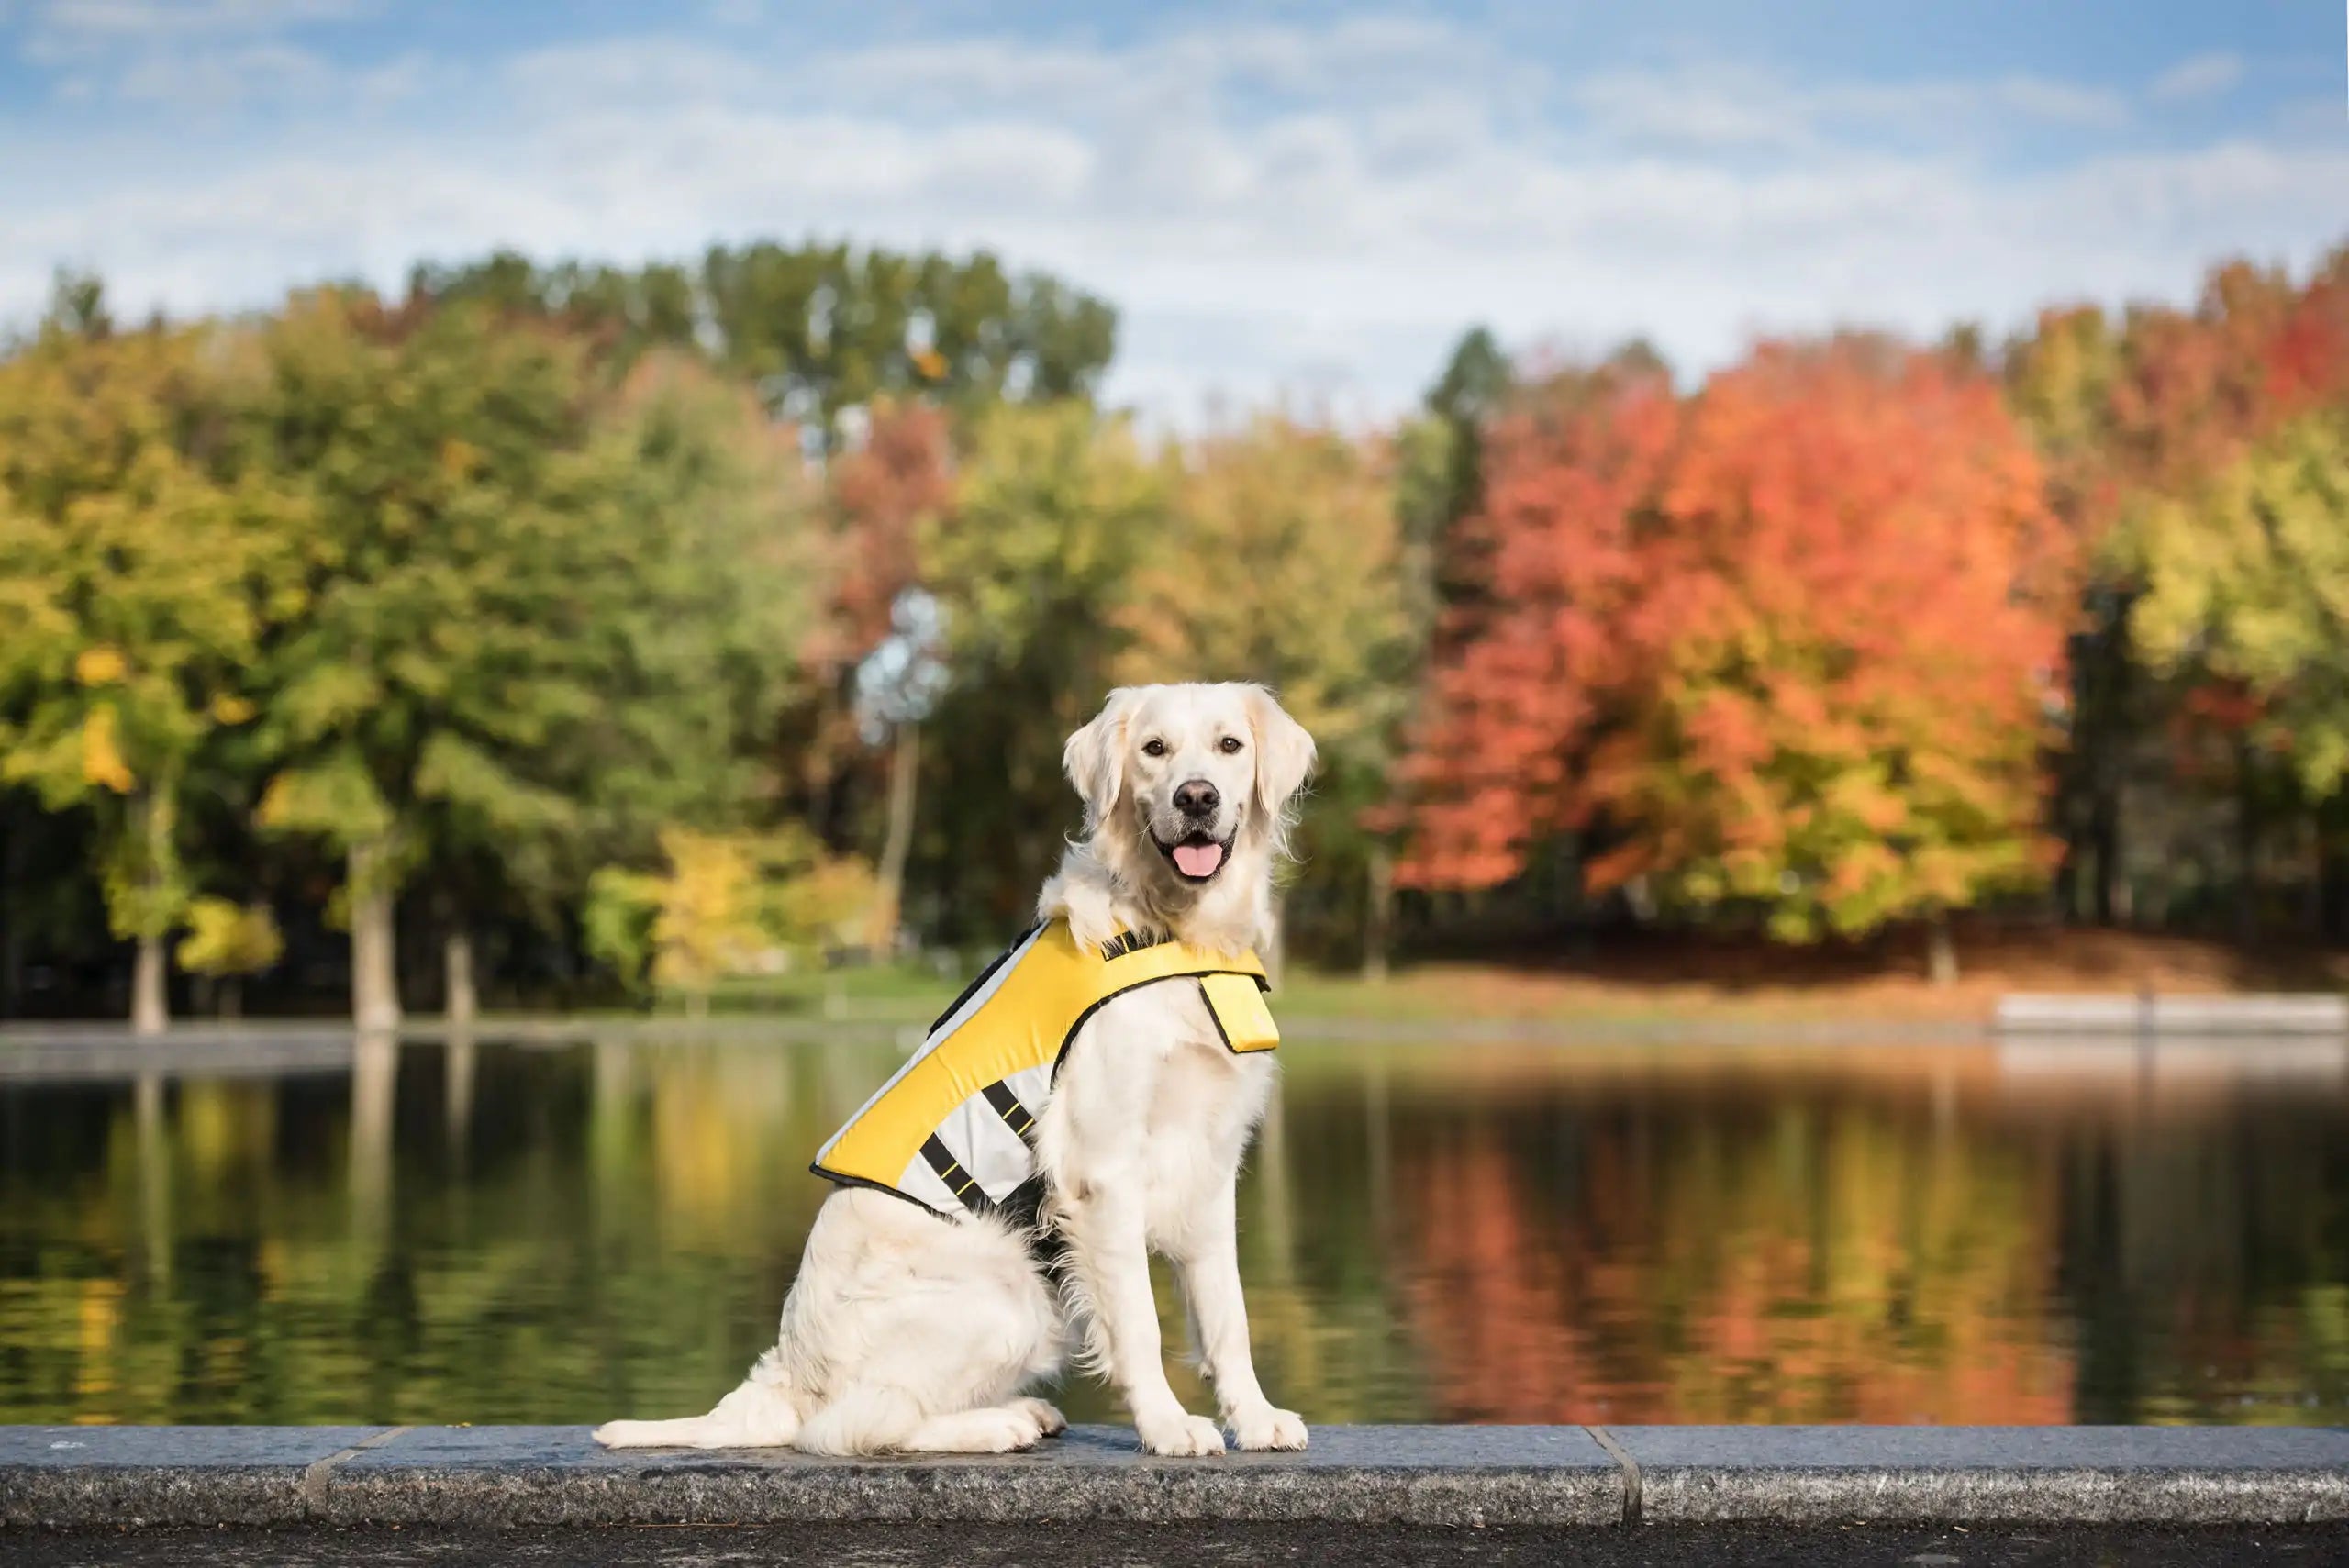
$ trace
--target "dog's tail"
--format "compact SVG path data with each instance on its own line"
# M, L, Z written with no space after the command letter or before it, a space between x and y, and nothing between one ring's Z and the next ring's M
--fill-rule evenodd
M800 1429L801 1413L789 1389L760 1379L764 1363L747 1381L727 1396L707 1415L662 1420L612 1420L594 1429L593 1440L612 1449L669 1447L705 1449L786 1446L792 1443Z

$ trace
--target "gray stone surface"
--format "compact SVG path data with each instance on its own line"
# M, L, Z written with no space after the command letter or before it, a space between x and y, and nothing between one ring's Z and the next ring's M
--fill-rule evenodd
M978 1525L841 1524L807 1527L632 1527L487 1531L436 1529L161 1529L125 1533L21 1533L0 1540L7 1568L2313 1568L2349 1562L2349 1526L2165 1529L2140 1527L1991 1529L1886 1527L1675 1526L1656 1528L1334 1526L1312 1524L1087 1523Z
M787 1451L600 1451L576 1428L417 1429L336 1467L317 1517L333 1523L465 1523L498 1527L626 1523L1090 1520L1219 1520L1444 1525L1614 1523L1622 1516L1620 1471L1582 1428L1327 1428L1303 1454L1230 1454L1206 1460L1160 1460L1141 1454L1128 1428L1078 1428L1027 1454L850 1462L815 1459Z
M2332 1429L2179 1428L1832 1428L1614 1427L1607 1430L1636 1468L1639 1516L1647 1522L1943 1523L2203 1525L2349 1520L2349 1430Z
M1356 1428L1318 1427L1309 1451L1174 1461L1145 1457L1126 1428L1081 1428L1025 1455L833 1462L785 1451L599 1451L581 1428L0 1428L0 1527L96 1529L233 1526L523 1530L618 1526L985 1527L1197 1524L1342 1529L1492 1528L1553 1529L1641 1523L1802 1529L1823 1526L2336 1527L2349 1521L2349 1430L2334 1429Z
M276 1525L301 1521L308 1516L304 1483L312 1467L389 1429L358 1427L278 1428L70 1427L0 1427L0 1527L135 1528L178 1525Z

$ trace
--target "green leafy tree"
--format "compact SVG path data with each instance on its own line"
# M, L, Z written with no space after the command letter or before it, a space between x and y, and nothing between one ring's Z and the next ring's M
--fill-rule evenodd
M300 509L265 488L217 484L202 460L217 419L200 369L206 336L162 329L111 335L94 295L50 324L28 350L0 365L0 782L32 785L50 810L85 806L97 821L98 870L113 935L138 944L131 1001L134 1029L149 1034L165 1027L165 940L187 907L180 824L191 769L217 735L250 721L264 616L285 591L280 566Z
M1058 768L1064 738L1097 710L1130 637L1115 615L1148 541L1168 528L1173 476L1167 464L1142 452L1127 426L1080 403L996 406L975 419L953 509L929 521L921 550L922 573L941 604L947 685L929 721L926 765L939 781L930 797L944 802L927 859L930 880L962 929L990 938L1022 917L1075 815Z
M1046 275L1009 275L996 258L983 250L964 260L838 244L789 247L762 241L739 248L714 247L695 268L662 262L635 272L567 261L544 269L510 251L459 267L417 267L410 295L419 301L474 301L508 316L530 315L558 320L627 361L654 348L696 349L753 384L773 410L841 443L844 415L882 398L933 395L967 407L1004 399L1047 401L1091 396L1115 350L1116 312L1100 299Z
M268 828L325 840L348 858L344 900L352 934L354 1015L364 1028L386 1028L399 1018L392 953L394 895L418 875L454 884L458 907L479 895L473 870L491 865L503 884L545 899L584 879L584 858L661 819L733 806L755 782L744 753L789 656L782 621L797 603L782 436L698 370L656 357L609 395L580 344L544 327L469 304L395 319L363 295L324 294L295 302L263 335L264 374L255 395L262 462L307 493L317 524L304 540L306 602L276 638L266 735L281 762L261 806ZM450 955L469 974L469 947Z

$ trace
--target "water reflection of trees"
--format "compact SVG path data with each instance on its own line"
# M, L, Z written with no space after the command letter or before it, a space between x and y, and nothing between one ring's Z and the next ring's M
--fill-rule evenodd
M2183 1098L2118 1087L2017 1090L1965 1053L1849 1056L1814 1064L1479 1051L1406 1056L1302 1050L1241 1195L1243 1266L1266 1385L1317 1419L2020 1421L2153 1418L2343 1420L2349 1410L2349 1101L2222 1084ZM607 1043L569 1050L399 1048L346 1076L0 1090L0 1420L582 1420L618 1409L687 1408L729 1383L767 1339L807 1222L828 1189L806 1174L807 1154L897 1060L890 1047ZM1108 1395L1083 1385L1068 1402L1091 1418L1116 1413Z
M2343 1105L2324 1095L2295 1114L2269 1098L2254 1106L2224 1092L2147 1118L2119 1098L2044 1106L1957 1073L1921 1072L1748 1080L1670 1073L1527 1073L1503 1104L1442 1095L1397 1119L1395 1185L1411 1232L1396 1287L1416 1323L1437 1408L1445 1418L1479 1420L2032 1422L2085 1419L2338 1419L2344 1381Z

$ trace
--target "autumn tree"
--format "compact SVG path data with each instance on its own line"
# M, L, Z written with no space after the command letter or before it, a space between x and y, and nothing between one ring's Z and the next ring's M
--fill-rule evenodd
M1302 848L1316 881L1369 920L1366 945L1376 949L1385 837L1364 832L1363 815L1382 802L1416 673L1416 625L1410 602L1417 562L1402 533L1388 454L1380 445L1273 415L1191 444L1174 485L1172 526L1148 536L1116 617L1130 639L1115 666L1117 682L1254 680L1275 687L1286 708L1315 736L1320 757L1315 804Z
M2280 271L2235 262L2213 269L2193 310L2137 306L2117 318L2090 306L2050 310L2006 355L2009 395L2043 459L2050 507L2069 536L2079 575L2066 744L2056 768L2053 818L2067 845L2062 880L2076 912L2107 922L2127 912L2121 804L2132 780L2163 789L2173 780L2157 739L2179 717L2175 680L2149 681L2128 626L2143 585L2138 526L2153 513L2202 489L2288 423L2349 397L2349 252L2343 252L2299 284Z
M874 909L873 946L885 952L896 945L918 794L923 725L941 679L935 598L922 586L919 550L923 532L936 528L952 506L955 465L952 425L945 411L932 403L885 400L874 406L865 439L828 463L823 510L829 554L823 606L804 653L807 713L803 720L807 815L818 830L839 840L850 792L844 785L875 744L888 747L880 864L882 893Z
M242 906L222 897L196 897L186 908L187 931L175 954L183 969L211 981L217 988L217 1010L221 1018L233 1018L241 1015L241 987L243 977L268 970L281 959L284 944L272 911L264 903Z
M182 919L194 889L184 870L180 820L193 768L217 733L250 721L264 617L289 591L281 570L301 510L277 493L216 482L205 461L219 422L201 368L209 335L158 328L122 335L106 331L93 295L0 369L0 783L30 784L51 811L84 806L99 823L96 868L114 936L136 943L131 1014L138 1033L160 1032L166 1019L166 939Z
M1519 873L1540 844L1565 830L1588 830L1602 847L1583 868L1594 890L1636 886L1659 905L1693 911L1750 906L1782 940L1863 931L1904 917L1934 921L1936 973L1951 972L1941 914L2041 875L2036 762L2061 666L2061 619L2045 603L2055 550L2041 508L2038 466L1989 385L1932 357L1851 339L1814 348L1769 347L1682 403L1661 380L1631 372L1580 380L1499 428L1487 452L1483 524L1492 536L1492 610L1439 678L1443 712L1417 764L1430 791L1409 876L1421 885L1486 885Z
M583 917L590 951L632 986L644 982L684 997L690 1014L703 1016L718 981L752 971L770 952L804 959L847 941L867 917L874 893L870 872L859 860L828 855L810 834L796 828L769 834L712 833L673 828L660 835L662 866L650 873L608 866L594 875Z
M2123 559L2145 584L2128 618L2132 650L2152 674L2203 700L2191 704L2199 715L2227 714L2236 733L2237 853L2246 880L2256 857L2262 758L2276 758L2305 812L2319 823L2320 874L2340 879L2344 848L2338 800L2349 777L2349 409L2337 416L2303 418L2194 491L2147 506L2130 528ZM2248 937L2251 903L2239 904Z

